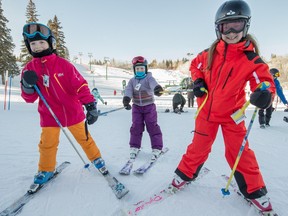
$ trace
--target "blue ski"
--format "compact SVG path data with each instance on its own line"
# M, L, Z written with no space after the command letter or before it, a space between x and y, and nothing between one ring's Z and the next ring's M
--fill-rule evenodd
M44 184L39 185L33 184L31 185L29 190L21 197L13 203L0 213L0 216L12 216L16 215L21 212L21 211L26 204L43 188L45 188L48 184L52 183L57 176L71 163L69 162L64 162L57 167L53 177L47 182Z

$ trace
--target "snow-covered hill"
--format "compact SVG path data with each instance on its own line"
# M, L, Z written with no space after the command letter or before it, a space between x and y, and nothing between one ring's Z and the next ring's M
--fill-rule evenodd
M171 96L156 97L156 102L158 109L158 121L163 133L164 144L171 149L161 158L153 168L142 177L132 176L122 176L117 173L129 157L129 131L131 124L131 111L122 110L100 117L96 123L88 127L101 151L110 172L128 187L130 191L124 199L118 200L114 195L101 175L91 166L90 170L83 168L83 164L63 134L61 136L57 159L58 163L69 160L72 164L57 178L55 182L42 191L24 207L21 216L49 216L53 215L62 216L110 216L119 208L128 206L158 191L169 184L173 177L175 169L192 138L191 132L194 128L194 120L195 108L183 108L189 112L181 115L162 112L167 108L172 108ZM19 83L15 78L11 96L11 111L3 111L4 101L4 86L0 86L0 174L0 212L21 195L24 194L33 180L33 175L37 172L38 154L38 144L41 130L39 126L39 116L37 112L37 104L25 104L20 96ZM230 170L224 157L224 148L222 135L220 130L206 165L212 171L197 183L189 186L183 191L161 203L143 211L142 215L172 216L176 215L187 216L195 215L208 216L216 215L231 216L257 215L252 207L251 208L234 193L223 198L220 190L225 185L220 176L224 173L230 175ZM288 178L287 168L288 138L288 124L282 121L283 117L288 114L283 112L283 105L279 105L271 120L271 127L264 130L260 128L256 120L249 137L250 145L255 152L275 210L282 216L288 215L288 190L287 186ZM105 111L122 106L122 80L131 78L131 73L115 68L108 68L108 80L106 80L106 67L94 67L94 74L89 73L86 67L76 66L87 79L91 88L97 86L103 98L108 102L108 106L98 103L98 109ZM151 149L149 137L145 131L143 139L143 147L135 164L135 168L150 158ZM168 74L154 70L153 75L158 79ZM249 107L247 111L247 123L251 118L253 107ZM87 161L79 145L75 143L80 152ZM113 95L116 89L117 94Z

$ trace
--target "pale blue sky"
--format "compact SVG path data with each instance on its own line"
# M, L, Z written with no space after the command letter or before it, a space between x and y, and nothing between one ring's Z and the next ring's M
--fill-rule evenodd
M84 54L83 58L88 59L88 53L92 53L94 58L102 60L106 56L112 58L130 61L135 55L143 55L150 61L155 58L159 60L166 59L182 59L189 52L196 54L204 49L208 48L215 39L214 20L217 9L225 1L221 0L148 0L141 1L133 0L46 0L34 0L39 17L39 22L46 24L48 20L57 15L62 25L66 40L66 45L69 49L71 59L80 52ZM249 33L253 34L259 42L261 54L269 60L271 53L282 55L288 54L288 0L247 0L252 12L252 21ZM11 35L16 46L15 53L19 53L22 37L22 28L26 20L25 14L28 0L2 0L2 7L5 16L9 21L8 26L11 30Z

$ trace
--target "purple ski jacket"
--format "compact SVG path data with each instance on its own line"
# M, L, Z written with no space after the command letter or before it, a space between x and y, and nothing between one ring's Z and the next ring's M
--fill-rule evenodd
M125 90L125 96L132 98L132 102L136 105L141 106L145 106L151 104L153 104L155 100L154 97L154 88L158 85L160 85L158 83L153 76L151 72L148 72L146 77L142 79L137 79L134 77L130 79L127 86Z

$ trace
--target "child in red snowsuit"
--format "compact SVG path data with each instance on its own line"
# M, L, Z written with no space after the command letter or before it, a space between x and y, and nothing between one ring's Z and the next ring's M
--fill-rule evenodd
M225 149L225 157L232 170L233 166L246 133L245 121L237 125L230 116L243 106L246 101L245 88L247 82L249 82L252 93L250 97L250 103L260 108L267 108L271 103L272 96L275 92L274 83L270 74L268 66L263 61L258 54L258 48L256 43L252 36L247 34L249 28L251 15L249 6L246 2L233 0L223 3L217 12L215 21L217 40L212 44L210 48L200 53L192 62L190 68L192 79L195 80L194 85L194 93L197 98L198 107L203 106L196 119L194 136L192 141L175 171L176 175L172 182L172 191L176 191L181 188L188 182L196 178L201 168L207 159L217 135L218 129L221 127L224 139ZM266 195L267 191L254 152L250 149L247 141L234 176L241 192L246 198L251 200L261 211L268 211L272 210L271 203ZM269 89L261 91L256 87L265 80L272 85Z

